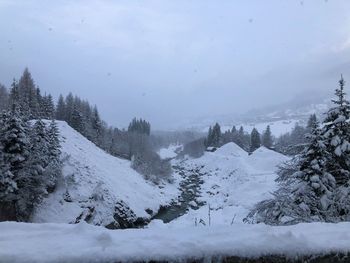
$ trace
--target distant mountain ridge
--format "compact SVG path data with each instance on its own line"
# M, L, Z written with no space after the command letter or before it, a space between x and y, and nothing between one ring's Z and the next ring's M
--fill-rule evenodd
M196 118L180 125L180 129L188 129L196 131L207 132L209 127L213 125L217 122L221 125L223 131L230 129L234 126L238 127L243 126L248 133L255 127L261 132L265 129L267 125L271 126L273 135L278 136L289 131L298 123L301 125L305 125L307 120L311 114L315 114L320 118L322 118L323 114L331 105L331 98L328 96L313 96L300 95L286 103L282 104L265 107L248 111L242 114L226 114L200 118Z

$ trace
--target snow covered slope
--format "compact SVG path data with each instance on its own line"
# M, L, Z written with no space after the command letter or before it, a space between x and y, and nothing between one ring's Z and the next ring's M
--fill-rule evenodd
M93 224L114 227L123 227L141 224L143 220L148 218L158 210L160 205L164 205L177 194L177 190L176 185L164 184L159 187L147 181L139 174L131 168L129 161L116 158L103 151L77 132L64 122L58 122L58 126L60 131L62 151L62 157L64 161L63 178L59 182L57 189L45 199L43 203L37 210L33 218L33 222L48 222L71 223L82 221L84 220Z
M197 159L189 159L181 163L187 170L199 168L203 183L200 190L201 193L195 202L200 203L206 203L206 205L199 208L198 210L190 209L188 213L171 223L174 225L193 225L202 219L207 225L209 222L209 205L211 210L211 224L220 225L220 224L229 225L234 221L241 222L245 217L254 204L269 197L276 186L275 180L276 176L275 172L279 164L287 160L287 157L264 147L257 149L254 153L250 155L234 143L228 143L220 148L215 152L206 152L205 155Z

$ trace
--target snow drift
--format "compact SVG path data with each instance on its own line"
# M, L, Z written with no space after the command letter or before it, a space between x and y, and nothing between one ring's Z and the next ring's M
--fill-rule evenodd
M211 219L210 217L211 224L218 225L229 225L234 222L241 222L246 217L250 210L257 203L270 197L277 186L275 181L277 166L288 159L288 157L264 147L260 147L250 155L234 143L229 143L216 150L215 152L206 152L201 158L195 159L189 159L182 163L189 170L194 167L197 167L203 175L201 179L203 183L200 190L201 193L195 202L207 204L197 209L190 209L188 213L171 223L174 225L193 225L200 220L208 224L210 219L208 214L210 206Z
M303 256L325 255L338 252L343 253L350 252L350 223L330 224L321 223L301 224L293 226L275 227L263 225L248 225L236 224L224 227L199 227L120 230L114 231L103 228L82 223L76 225L58 224L30 224L5 222L0 224L0 254L1 262L89 262L147 262L151 261L190 262L197 260L201 262L211 262L212 258L223 258L231 256L236 256L244 258L250 258L273 255L278 256L285 256L295 260Z
M142 175L131 169L129 161L116 158L106 153L73 129L66 122L58 122L61 140L63 164L63 177L58 183L56 190L46 198L42 204L34 213L33 222L75 223L85 221L97 225L108 226L114 228L135 226L146 221L163 205L170 201L177 192L175 185L165 184L158 186L145 180Z

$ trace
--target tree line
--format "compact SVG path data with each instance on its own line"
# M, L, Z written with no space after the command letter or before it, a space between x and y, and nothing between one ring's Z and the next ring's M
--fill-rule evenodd
M29 221L35 207L46 197L49 192L53 191L61 174L60 147L59 136L59 132L55 122L45 123L40 119L34 122L30 122L27 118L25 113L21 112L14 103L11 110L3 111L0 118L0 221L6 220Z
M309 118L307 122L306 126L301 126L300 124L296 123L294 127L290 132L283 134L275 139L274 145L274 149L279 152L286 155L292 156L300 153L304 149L307 144L309 140L308 134L310 134L314 126L318 121L316 115L312 114Z
M204 142L205 147L214 147L216 148L228 143L233 142L248 152L253 152L260 147L264 146L270 149L273 148L273 139L271 131L270 126L268 125L262 135L258 131L255 127L250 134L244 131L243 125L237 130L235 126L230 130L228 130L223 133L222 134L220 125L217 123L212 127L210 127L208 133L207 137Z
M0 220L8 220L29 221L34 209L48 193L54 190L58 179L61 175L60 147L59 136L59 132L55 121L45 122L41 118L52 119L55 113L54 103L51 95L41 94L40 89L36 87L29 71L26 68L19 81L13 80L10 91L0 84L0 108L1 112L0 119Z
M204 142L205 147L213 147L217 148L229 142L234 142L243 149L251 153L260 147L263 146L269 149L272 149L285 155L293 156L301 152L307 144L309 140L308 135L311 131L313 126L318 121L315 114L311 114L305 127L297 123L291 132L283 134L276 138L272 134L270 125L268 125L261 135L257 128L252 129L251 133L246 132L242 126L241 126L238 131L234 125L233 128L222 133L220 125L217 123L212 127L209 128L208 134Z
M81 98L70 93L66 96L60 95L56 104L50 94L42 94L41 90L37 87L31 74L27 67L18 81L14 80L9 91L2 85L0 85L0 109L7 109L15 104L18 109L24 116L27 120L36 119L53 119L65 121L73 128L99 147L114 156L131 160L135 160L132 167L142 173L148 178L158 178L169 177L171 173L171 168L170 163L162 160L155 151L159 145L159 138L151 135L151 124L145 120L139 119L133 119L127 129L120 129L110 126L101 119L98 109L96 105L92 106L88 101Z

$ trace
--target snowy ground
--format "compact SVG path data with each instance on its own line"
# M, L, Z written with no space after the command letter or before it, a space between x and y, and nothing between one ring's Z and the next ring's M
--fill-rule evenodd
M33 222L44 223L75 223L79 218L96 225L107 225L114 221L116 203L121 202L127 206L133 212L135 217L149 218L157 212L160 206L164 206L179 195L179 175L175 173L175 183L157 186L147 181L139 174L130 168L130 162L110 156L71 128L64 122L58 122L62 140L62 149L64 161L64 177L59 184L55 192L50 195L37 210L33 218ZM200 169L204 183L201 187L201 193L196 202L208 204L197 210L190 209L188 213L170 224L187 225L193 225L195 221L201 219L208 224L208 208L211 207L211 220L213 224L221 224L228 225L235 221L242 221L248 211L255 203L268 197L275 187L274 181L276 165L288 158L282 155L264 148L260 148L250 156L234 143L228 143L213 153L207 153L199 159L190 159L184 161L173 160L173 165L180 165L189 170L193 168ZM168 148L160 150L161 158L173 158L178 145L173 145ZM151 216L146 210L154 212Z
M317 223L278 227L244 224L242 220L254 204L269 197L276 186L276 166L289 158L262 147L250 155L233 143L226 144L213 153L207 152L199 159L171 160L177 170L174 184L164 184L159 187L144 180L142 176L131 169L129 162L110 156L85 139L61 121L59 124L63 141L63 152L65 156L64 179L56 191L49 196L35 214L34 221L42 224L11 223L7 222L0 223L0 262L106 262L162 260L175 261L229 256L252 257L271 255L282 255L291 257L315 254L328 254L334 252L350 252L350 223L332 224ZM160 205L165 205L178 196L182 198L189 196L194 199L184 202L189 205L187 213L165 225L161 220L154 220L144 229L110 230L91 224L106 225L113 217L114 206L120 199L135 212L137 216L151 217L145 210L149 208L156 212ZM200 183L193 187L182 187L180 191L193 191L196 187L196 193L191 195L179 194L180 180L193 182L193 176L197 176ZM69 224L90 206L94 207L93 218L77 224ZM168 149L163 151L162 158L169 158L174 150ZM69 191L69 198L65 195Z
M37 224L9 223L0 223L0 262L101 262L136 261L160 260L177 261L183 259L209 259L214 256L228 256L255 257L267 255L283 255L293 257L313 254L325 254L333 252L350 252L350 223L332 224L326 224L318 223L279 227L272 227L264 225L252 225L234 224L230 226L212 227L156 228L137 230L108 230L104 228L81 223L76 225L60 224Z
M139 174L131 168L129 161L113 157L97 147L69 126L64 122L58 122L61 137L62 153L64 164L63 173L64 177L60 182L55 192L50 195L37 210L32 221L43 223L47 222L54 223L74 223L80 216L82 220L88 217L88 222L98 225L107 225L114 221L115 208L116 204L122 202L123 206L128 206L137 217L149 218L150 214L145 211L150 208L155 214L160 206L169 203L171 199L178 195L177 183L171 184L164 184L160 187L147 181Z
M206 152L205 155L197 159L190 159L179 164L184 166L188 169L198 167L203 175L201 179L205 182L201 186L201 193L196 201L207 204L196 210L192 209L185 215L170 223L174 225L188 226L192 226L201 220L206 224L209 224L209 205L211 225L229 225L233 222L241 222L256 203L270 197L272 192L276 186L275 182L277 165L287 160L288 158L280 154L263 147L260 148L250 155L235 144L229 143L220 148L215 153Z

